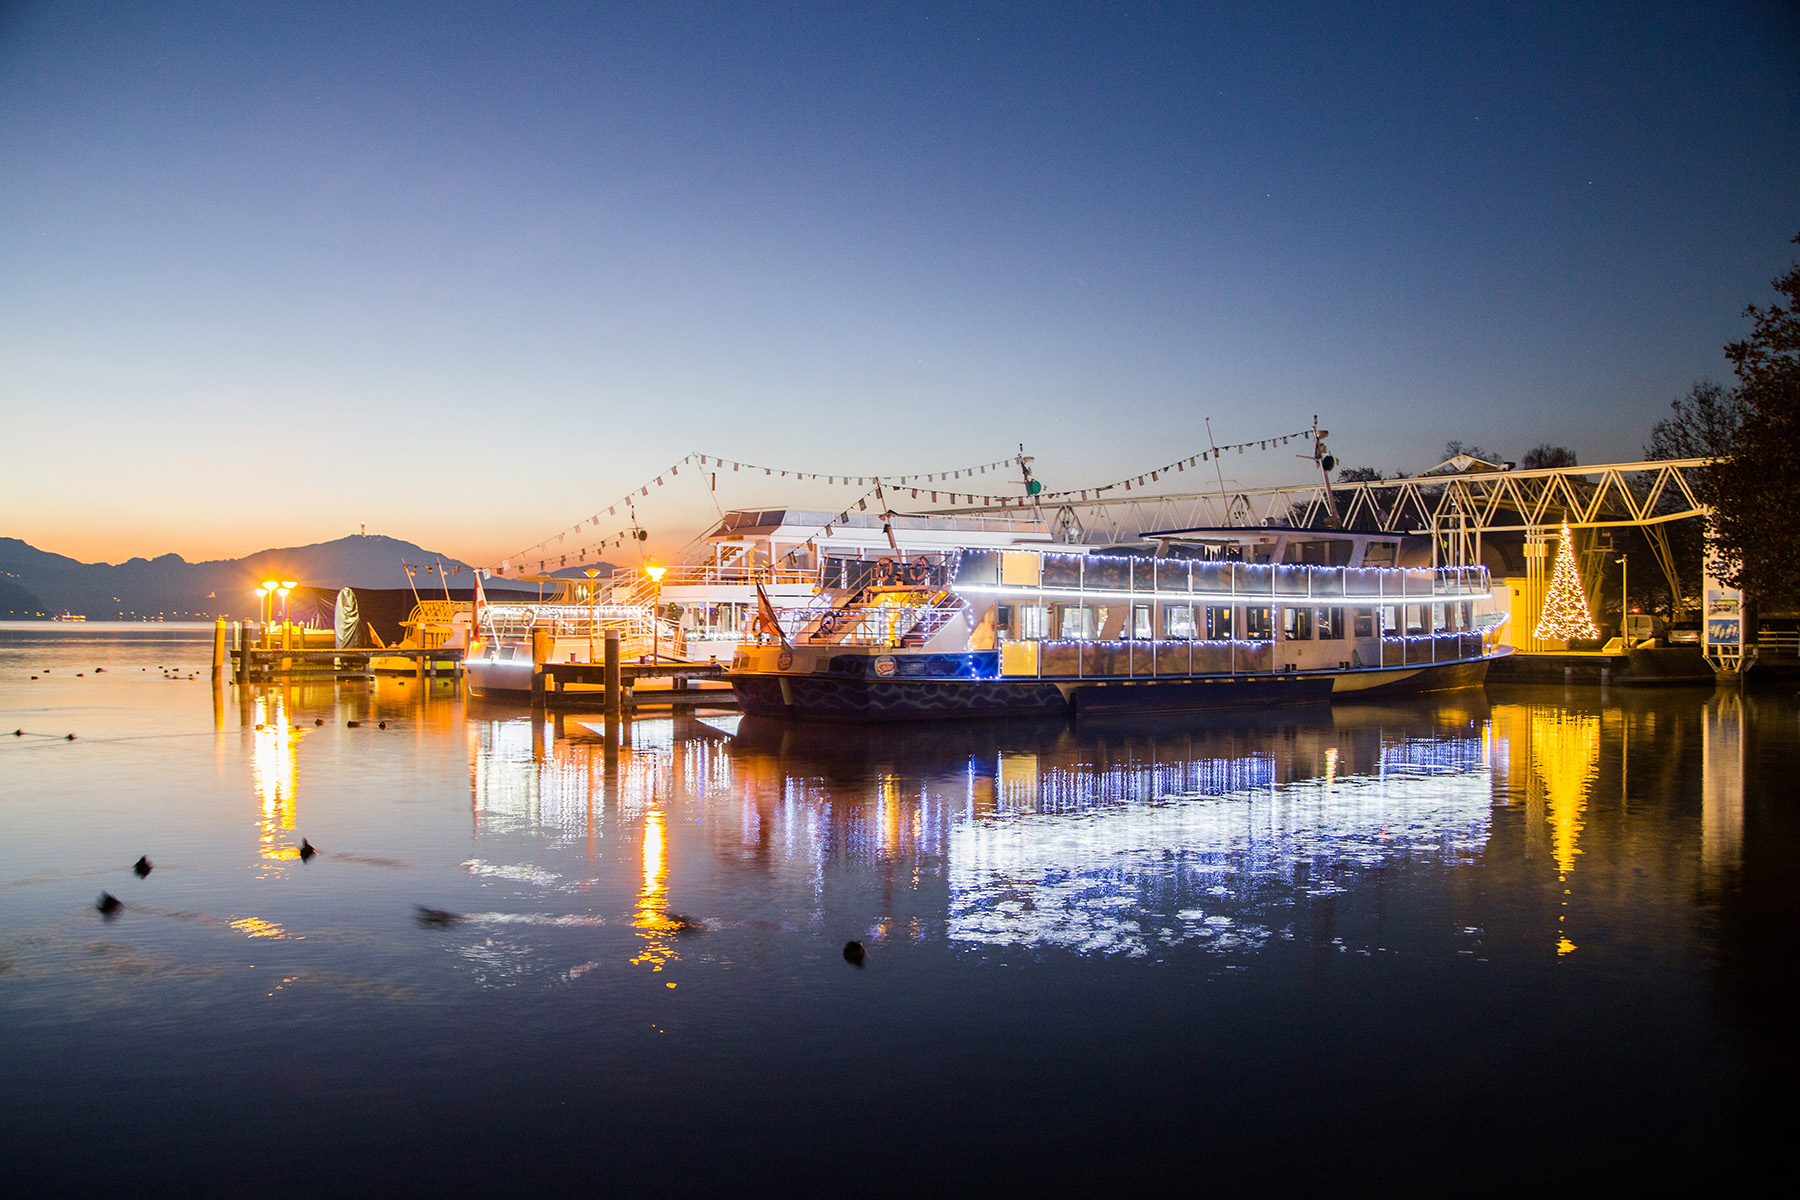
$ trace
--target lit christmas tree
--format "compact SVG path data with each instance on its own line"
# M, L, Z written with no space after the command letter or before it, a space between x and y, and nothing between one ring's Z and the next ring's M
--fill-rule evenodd
M1560 544L1554 573L1545 598L1540 620L1533 635L1536 639L1569 641L1598 639L1599 631L1593 622L1576 570L1572 533L1566 518L1561 527Z

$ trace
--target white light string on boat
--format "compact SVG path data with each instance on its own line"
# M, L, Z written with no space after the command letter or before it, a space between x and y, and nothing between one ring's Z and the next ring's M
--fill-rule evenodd
M765 476L866 487L874 483L877 493L883 481L894 487L921 481L961 480L1020 464L1020 456L944 471L898 475L850 475L782 469L695 451L627 493L621 499L550 538L526 548L483 570L487 576L523 573L534 559L538 573L586 563L589 550L597 554L610 546L621 547L628 541L643 541L645 534L635 518L635 500L649 496L652 487L664 487L666 480L676 478L684 465L718 469L729 468L735 473L761 471ZM604 517L618 517L620 508L625 509L631 523L603 537L589 536L573 545L568 544L569 535L580 537L591 529L600 527ZM949 492L953 504L959 494L969 503L999 503L998 497ZM856 502L865 509L870 492ZM829 537L829 524L822 532ZM931 492L934 503L939 493Z

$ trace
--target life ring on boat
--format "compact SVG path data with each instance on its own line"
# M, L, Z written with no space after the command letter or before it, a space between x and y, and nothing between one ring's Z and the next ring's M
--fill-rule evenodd
M896 563L891 557L883 557L877 561L875 572L876 582L880 584L893 584L896 580Z
M923 586L930 582L932 571L932 565L926 556L921 555L914 560L908 571L908 582L917 585Z
M819 621L818 631L819 635L828 635L835 632L838 624L838 613L834 611L829 611L822 616Z

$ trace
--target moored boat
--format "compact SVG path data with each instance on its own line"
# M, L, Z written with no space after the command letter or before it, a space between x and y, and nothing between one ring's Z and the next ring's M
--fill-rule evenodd
M1265 528L1185 530L1146 535L1149 544L1136 552L1090 547L965 548L916 558L906 573L877 571L843 586L827 587L807 606L782 609L767 605L738 648L728 674L747 713L841 720L925 719L988 715L1143 712L1330 700L1334 696L1441 690L1481 684L1489 662L1505 653L1484 567L1400 567L1400 537L1382 534Z

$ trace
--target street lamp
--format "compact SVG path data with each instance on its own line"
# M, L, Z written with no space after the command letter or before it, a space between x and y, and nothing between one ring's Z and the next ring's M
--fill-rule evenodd
M280 586L279 581L271 580L266 580L261 583L263 623L265 627L272 622L273 612L273 594Z
M282 600L282 611L284 627L288 622L289 613L288 602L289 593L298 586L297 581L285 580L279 583L279 590Z
M652 562L645 566L645 572L650 578L654 586L652 614L653 642L652 664L660 662L660 589L662 579L668 568Z

